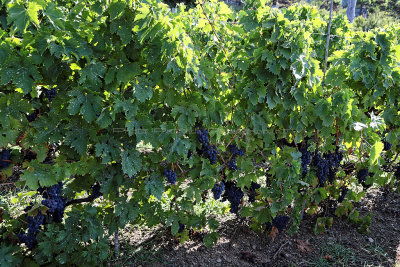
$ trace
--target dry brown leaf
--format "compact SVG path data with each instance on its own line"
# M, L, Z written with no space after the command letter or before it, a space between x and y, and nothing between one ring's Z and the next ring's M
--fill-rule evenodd
M279 235L279 231L277 227L275 226L273 226L269 235L273 242L275 238Z
M310 245L308 241L300 240L301 239L296 239L297 247L301 252L307 253L312 251L313 250Z

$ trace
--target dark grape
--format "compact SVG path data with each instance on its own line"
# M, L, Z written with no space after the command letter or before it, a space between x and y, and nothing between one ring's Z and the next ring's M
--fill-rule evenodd
M261 185L257 183L253 182L252 181L249 191L250 191L249 196L249 202L253 202L255 201L256 191L258 189L262 186Z
M222 180L220 183L216 183L212 189L213 195L215 200L218 200L222 194L225 189L225 185Z
M230 160L229 160L227 164L229 169L234 171L238 170L237 162L235 157L234 157Z
M11 149L5 149L0 152L0 170L3 169L7 168L11 163Z
M383 150L386 151L390 150L392 146L392 144L391 143L386 141L387 140L382 140L382 141L384 145L384 146Z
M286 226L289 221L290 218L288 216L282 215L278 215L280 216L276 216L273 221L273 225L277 227L279 231L280 234L282 231Z
M316 174L319 181L319 185L322 186L324 186L325 182L326 182L329 170L329 166L327 161L322 158L320 153L318 152L317 151L313 158L313 164L316 168Z
M364 184L366 181L369 174L368 169L364 168L362 169L360 169L357 174L358 182L362 184Z
M311 153L312 152L308 151L308 147L304 146L306 147L301 148L300 151L302 155L301 154L301 159L302 175L304 178L307 174L308 170L308 166L311 162Z
M226 182L225 185L225 191L224 196L230 203L230 212L236 214L238 213L240 204L241 204L241 201L244 195L243 191L239 188L232 182Z
M400 164L399 162L394 173L394 176L396 180L400 180Z
M205 146L206 144L207 146L209 141L208 130L206 130L202 127L201 129L197 129L196 131L197 137L200 143Z
M28 121L29 122L33 122L35 119L36 121L36 119L38 115L38 111L36 110L31 114L27 114L25 115Z
M343 202L348 191L349 190L347 186L343 186L342 188L341 186L341 193L338 199L339 204L340 203Z
M169 169L164 169L163 173L165 177L166 177L168 182L172 185L174 185L176 183L177 179L177 175L173 170Z
M228 150L236 157L237 156L244 156L245 154L245 152L241 149L239 149L236 145L232 144L228 146Z
M33 249L37 244L37 240L36 237L39 231L40 227L44 222L45 217L40 211L36 216L32 217L33 216L27 216L28 229L28 233L20 233L19 232L18 237L21 242L26 244L26 245L29 249Z
M29 161L33 160L37 158L37 153L33 152L35 151L30 150L26 150L24 153L24 160Z
M94 199L102 196L103 195L100 190L101 188L99 184L97 182L96 184L92 186L92 193L91 195Z
M38 190L42 195L42 196L46 199L42 200L42 205L43 205L49 208L48 213L53 220L53 221L58 223L62 222L62 217L63 219L64 212L66 205L66 200L65 198L61 196L62 192L62 188L63 186L62 182L59 182L59 183L50 187L46 188L41 188Z
M209 160L211 165L215 164L217 160L217 156L219 152L217 150L215 146L216 145L211 145L213 146L207 146L207 149L202 151ZM203 147L206 148L206 146Z
M44 92L49 101L52 102L52 101L55 97L57 94L57 89L55 88L51 88L53 89L45 89Z
M182 233L184 231L185 227L185 225L180 223L179 224L179 228L178 233Z
M271 221L273 222L268 222L264 225L266 225L266 230L269 231L271 230L274 225L278 230L280 234L286 226L290 219L288 216L284 215L278 215Z

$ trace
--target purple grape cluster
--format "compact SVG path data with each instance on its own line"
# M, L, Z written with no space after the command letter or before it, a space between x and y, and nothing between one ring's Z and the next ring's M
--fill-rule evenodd
M51 88L53 89L45 89L44 91L45 95L48 99L51 103L52 101L55 97L57 94L57 89L55 88Z
M391 143L386 141L387 140L382 140L382 141L384 145L384 146L383 150L386 151L390 150L392 146L392 144Z
M177 179L177 175L173 170L169 169L164 169L163 174L167 179L168 182L172 185L174 185L176 183Z
M179 224L179 228L178 233L182 233L184 231L185 227L185 225L180 223Z
M330 183L333 183L336 176L336 174L338 167L343 159L343 153L336 149L334 153L326 153L323 158L320 153L317 150L312 160L313 165L316 167L316 174L318 178L320 186L324 186L327 179L328 178Z
M341 190L341 193L338 199L339 204L340 203L343 202L348 191L349 190L347 186L342 186L340 190Z
M253 182L252 181L249 191L250 191L249 194L249 202L251 202L251 203L255 201L256 194L256 190L260 188L261 186L260 184Z
M229 163L227 163L229 169L234 171L238 170L237 161L235 157L231 157L233 158L227 162Z
M202 146L202 147L199 151L198 149L199 154L203 154L205 157L209 159L211 165L215 164L217 160L217 156L219 153L215 145L210 145L209 142L209 135L208 130L204 129L204 127L202 127L198 129L197 128L196 133L197 137Z
M329 169L328 178L329 181L332 185L336 176L336 173L341 161L343 160L343 153L336 149L334 153L328 153L325 157L325 158L328 162Z
M0 170L3 169L7 168L11 163L11 150L9 149L5 149L0 152Z
M359 170L358 169L357 176L358 181L364 188L368 188L372 185L366 185L367 177L374 174L372 172L371 174L367 168L363 168Z
M321 154L317 151L314 156L313 159L313 164L316 168L316 174L319 181L319 184L321 187L324 186L325 182L326 182L329 171L329 167L328 162L324 159L322 158Z
M233 156L237 157L235 156L244 156L245 154L244 150L238 148L237 145L233 144L231 144L228 146L228 150L233 154Z
M37 245L37 241L36 237L39 231L40 227L44 224L45 216L40 212L35 216L27 216L28 229L28 233L19 233L18 236L19 240L23 243L25 243L28 248L28 249L32 249Z
M38 115L38 111L36 109L33 113L29 114L27 114L25 115L28 121L28 122L32 122L35 121Z
M214 199L217 200L219 199L225 189L225 185L222 180L220 183L215 183L214 187L212 189Z
M308 166L311 162L311 152L309 151L307 146L305 146L300 149L301 154L301 158L302 176L305 177L307 175L308 171Z
M62 220L64 213L64 212L66 205L66 199L60 195L62 195L62 189L63 185L61 181L59 183L50 187L46 188L41 188L38 190L42 195L42 196L46 199L42 200L42 205L43 205L49 208L48 213L52 218L54 222L60 223Z
M238 170L237 162L236 157L243 156L245 155L245 152L241 149L240 149L234 144L232 144L228 146L228 150L232 153L232 157L228 162L227 164L229 169L234 171Z
M230 203L230 212L236 214L238 213L240 204L241 204L241 201L244 195L243 191L239 188L232 182L226 182L225 185L225 189L224 198L228 200Z
M101 188L99 184L97 183L93 185L92 188L92 192L91 197L94 199L101 197L103 195L101 191L100 190Z
M400 163L398 163L398 166L397 164L396 169L394 173L394 178L395 176L396 180L400 180Z
M266 226L267 231L270 231L274 225L278 230L280 234L286 226L290 219L288 216L284 215L278 215L272 221L272 223L267 221Z

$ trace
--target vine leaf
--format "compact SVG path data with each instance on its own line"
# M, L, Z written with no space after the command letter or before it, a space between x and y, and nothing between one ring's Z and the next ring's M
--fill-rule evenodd
M134 175L138 172L139 172L142 166L141 158L140 157L140 153L135 149L129 149L131 150L126 150L121 152L121 156L122 160L121 165L122 163L122 171L130 177Z
M146 192L149 196L152 195L158 199L159 200L163 199L162 198L163 193L165 190L164 180L157 174L152 174L146 182L145 188Z

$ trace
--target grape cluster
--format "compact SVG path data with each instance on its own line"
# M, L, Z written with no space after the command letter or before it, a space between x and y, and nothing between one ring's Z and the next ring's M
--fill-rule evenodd
M251 203L255 201L256 191L258 189L262 186L261 185L257 183L253 182L252 181L249 191L250 191L249 194L249 202L251 202Z
M209 137L208 130L206 130L202 127L198 129L197 128L196 133L197 137L202 146L202 147L199 151L198 149L199 154L201 154L205 155L205 157L209 159L211 165L215 164L217 160L217 156L219 153L215 145L210 145L209 142Z
M225 189L225 185L222 180L220 183L215 183L214 187L212 189L213 195L215 200L218 200L222 194Z
M197 137L199 141L203 146L207 146L209 142L209 139L208 130L206 130L202 127L201 129L197 129L196 132Z
M20 233L19 232L18 237L21 242L26 244L26 245L29 249L33 249L37 244L37 240L36 237L38 233L40 228L44 223L45 216L40 212L35 216L27 216L28 229L28 233Z
M5 149L0 152L0 170L3 169L7 168L11 163L11 150L9 149Z
M184 231L185 227L185 225L180 223L179 224L179 228L178 233L182 233Z
M215 145L211 145L213 146L203 146L203 152L205 156L209 159L211 165L215 164L217 160L217 156L219 152L217 150Z
M400 180L400 164L399 162L394 173L394 175L396 179L396 180Z
M97 182L96 184L92 186L92 192L91 197L95 199L101 197L103 195L100 190L101 188L99 184Z
M239 149L236 145L232 144L228 146L229 151L233 154L234 157L239 156L244 156L245 154L245 152L241 149Z
M24 157L23 159L27 161L29 161L33 160L37 158L37 153L36 153L33 151L29 149L30 150L25 150L24 153Z
M25 115L28 121L29 122L33 122L35 119L36 121L36 119L38 115L38 111L36 110L31 114L27 114Z
M336 149L334 153L328 153L324 155L324 157L321 156L320 152L317 151L314 156L312 160L313 165L316 167L316 174L318 178L320 186L324 186L325 183L328 178L330 183L333 183L336 176L336 173L341 161L343 160L343 153Z
M237 161L235 157L231 157L233 158L227 162L229 163L227 163L229 169L234 171L238 170Z
M55 88L51 88L53 89L45 89L44 91L45 95L48 99L51 103L52 101L55 97L57 94L57 89Z
M302 175L304 178L307 174L308 170L308 166L311 162L311 152L309 151L307 146L305 146L300 149L301 155L301 159Z
M329 171L329 167L328 162L324 159L322 158L321 154L317 151L314 156L313 159L313 164L316 168L316 174L319 181L319 184L321 187L324 186L325 182L326 182Z
M62 217L63 219L64 212L66 205L66 200L65 198L61 196L62 192L62 188L63 186L62 182L59 182L59 183L50 187L46 188L41 188L38 190L42 195L42 196L46 199L42 200L42 205L43 205L49 208L48 213L53 219L53 221L58 223L62 222Z
M337 168L339 167L340 163L343 159L343 153L336 149L334 153L328 153L325 157L328 162L329 169L328 178L328 180L332 185L336 176Z
M347 186L343 186L342 188L341 186L341 193L338 199L339 204L340 203L343 202L346 195L348 191L349 190Z
M232 157L228 162L227 164L229 169L234 171L238 170L237 162L236 157L240 156L244 156L245 154L245 152L241 149L239 149L236 145L232 144L228 146L228 150L232 153Z
M391 143L386 141L387 140L382 140L382 141L384 145L384 146L383 150L386 151L390 150L392 146L392 144Z
M228 200L230 203L230 212L236 214L238 213L240 204L241 204L241 201L244 195L243 191L239 188L232 182L226 182L225 185L225 189L224 198Z
M270 231L274 225L278 230L280 234L286 226L290 219L288 216L284 215L278 215L272 221L272 223L267 221L266 226L267 231Z
M359 183L363 185L363 187L367 188L371 185L366 185L365 183L367 179L367 178L370 174L368 169L367 168L364 168L360 169L357 173L357 178Z
M166 177L168 182L172 185L174 185L176 183L177 179L177 175L173 170L169 169L164 169L163 173L165 177Z

